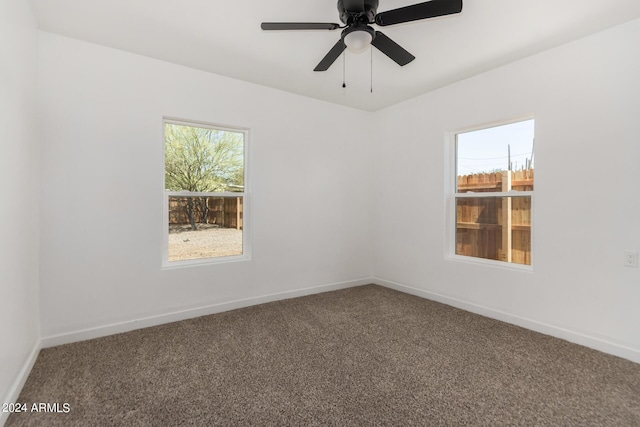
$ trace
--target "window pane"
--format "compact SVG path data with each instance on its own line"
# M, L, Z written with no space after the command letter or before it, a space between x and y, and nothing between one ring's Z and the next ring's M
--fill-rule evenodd
M177 261L239 255L243 254L242 238L243 218L243 197L209 197L187 196L169 196L168 261Z
M165 123L165 189L171 191L212 192L243 191L244 186L244 133L175 124Z
M521 197L484 197L460 198L456 199L456 254L473 257L530 265L531 261L531 196Z
M534 119L519 122L458 134L456 138L456 167L458 183L457 192L522 191L533 191L534 147ZM505 172L510 171L510 175Z

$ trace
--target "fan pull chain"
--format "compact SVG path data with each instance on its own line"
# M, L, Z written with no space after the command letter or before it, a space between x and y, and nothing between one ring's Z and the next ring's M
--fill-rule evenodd
M370 93L373 93L373 47L370 47Z
M346 88L345 76L346 64L345 66L346 58L344 49L342 54L343 58L343 80L342 87L345 88Z

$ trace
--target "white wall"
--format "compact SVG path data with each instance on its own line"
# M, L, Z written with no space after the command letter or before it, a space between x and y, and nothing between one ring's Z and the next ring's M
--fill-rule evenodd
M39 158L36 134L36 102L37 34L35 22L27 2L20 0L1 0L0 5L0 55L2 62L0 69L0 181L2 188L2 200L0 204L0 323L2 330L0 337L0 402L6 402L16 397L20 373L33 355L39 339L38 302L38 182ZM4 418L0 413L0 425Z
M376 118L384 135L376 155L377 201L375 275L393 286L590 345L640 361L640 269L623 267L623 252L628 249L640 250L640 204L638 188L640 154L640 58L637 49L640 39L640 20L635 21L455 84L377 113ZM535 163L536 169L533 248L534 269L532 273L445 260L445 133L464 127L508 119L532 112L536 120Z
M41 315L44 338L175 312L313 287L349 282L371 276L372 247L370 206L372 195L368 131L359 125L368 121L366 113L70 39L41 32L39 95L42 134L41 263ZM252 261L161 271L163 168L162 116L181 118L250 128L251 225L253 240Z

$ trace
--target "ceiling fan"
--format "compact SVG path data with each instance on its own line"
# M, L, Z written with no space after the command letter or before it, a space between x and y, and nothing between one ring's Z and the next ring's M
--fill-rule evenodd
M459 13L462 9L462 0L433 0L387 11L377 13L379 0L338 0L337 5L340 20L344 25L333 23L285 22L263 22L260 27L264 30L330 30L343 29L340 39L314 69L314 71L326 71L342 53L346 49L356 52L364 52L371 44L402 67L416 58L380 31L374 30L369 24L385 26Z

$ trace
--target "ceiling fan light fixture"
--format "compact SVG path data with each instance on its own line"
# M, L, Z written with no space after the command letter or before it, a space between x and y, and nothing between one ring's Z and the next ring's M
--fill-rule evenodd
M350 52L357 53L362 53L366 51L370 46L373 39L372 35L369 31L363 30L359 30L355 31L352 31L344 36L344 42L347 48Z

